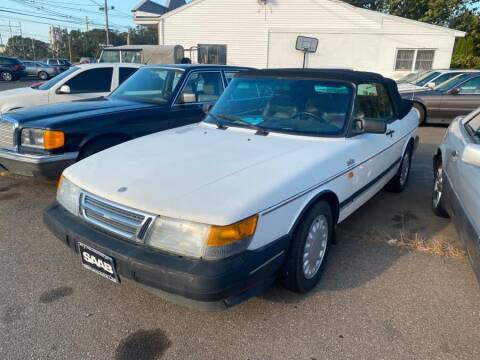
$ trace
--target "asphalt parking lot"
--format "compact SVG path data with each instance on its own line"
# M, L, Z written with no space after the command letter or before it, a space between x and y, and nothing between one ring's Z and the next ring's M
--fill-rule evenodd
M12 89L17 88L30 86L41 80L31 77L33 78L28 77L30 78L23 78L19 80L10 82L2 81L0 81L0 91Z
M340 225L338 241L330 255L328 266L317 289L308 295L298 296L275 286L261 295L227 311L216 313L199 312L167 302L129 283L116 285L82 268L80 260L49 233L42 222L42 211L55 197L55 184L4 174L0 176L0 342L0 359L226 359L471 359L480 359L480 289L467 260L412 251L393 245L401 237L420 237L428 241L440 238L456 247L456 233L449 221L436 218L430 211L430 189L432 181L431 157L445 130L440 127L425 127L420 130L421 144L414 161L409 187L403 194L380 193L350 218Z

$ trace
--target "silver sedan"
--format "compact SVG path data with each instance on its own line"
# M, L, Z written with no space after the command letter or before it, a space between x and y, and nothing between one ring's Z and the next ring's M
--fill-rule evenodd
M60 67L48 65L44 63L37 61L30 61L26 60L22 62L25 65L28 76L32 76L37 77L42 80L46 80L59 74L61 71Z
M432 203L434 212L439 216L451 218L455 225L462 244L466 250L477 276L480 280L480 158L480 108L465 117L458 117L453 121L448 130L434 157L434 175L433 198Z

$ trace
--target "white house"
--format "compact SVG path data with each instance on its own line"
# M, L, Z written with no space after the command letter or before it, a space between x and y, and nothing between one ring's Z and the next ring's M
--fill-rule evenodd
M410 71L449 68L456 37L464 37L463 32L355 7L341 0L195 0L184 5L161 13L150 12L139 17L134 9L134 19L137 24L158 26L160 45L182 45L194 62L207 63L212 62L263 68L290 67L302 67L304 54L296 49L297 36L316 37L319 41L317 53L307 54L306 63L307 67L332 67L374 71L389 76L398 77Z

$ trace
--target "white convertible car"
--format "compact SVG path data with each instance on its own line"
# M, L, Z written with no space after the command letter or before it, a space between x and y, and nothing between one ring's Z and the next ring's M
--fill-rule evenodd
M102 152L72 166L65 171L60 183L56 201L45 211L44 220L51 231L77 254L84 267L117 283L127 279L178 302L206 308L228 307L261 291L280 276L288 289L301 293L310 291L319 281L334 235L335 227L385 186L394 191L402 191L408 182L412 155L417 143L418 114L407 101L402 100L393 81L376 74L341 70L260 70L238 74L203 122L137 139Z
M14 110L28 107L96 98L107 95L116 88L142 65L136 64L86 64L72 67L66 71L43 83L37 86L0 91L0 114Z

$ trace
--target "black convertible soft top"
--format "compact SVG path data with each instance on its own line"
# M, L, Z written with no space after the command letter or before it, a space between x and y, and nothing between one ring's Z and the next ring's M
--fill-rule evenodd
M350 70L346 69L286 69L276 69L254 70L240 73L235 76L240 78L251 77L262 77L285 78L292 78L309 80L310 79L333 80L339 80L349 82L355 85L369 83L380 83L384 85L388 92L392 101L395 113L400 119L406 116L412 108L412 102L401 97L398 91L396 82L377 73Z

